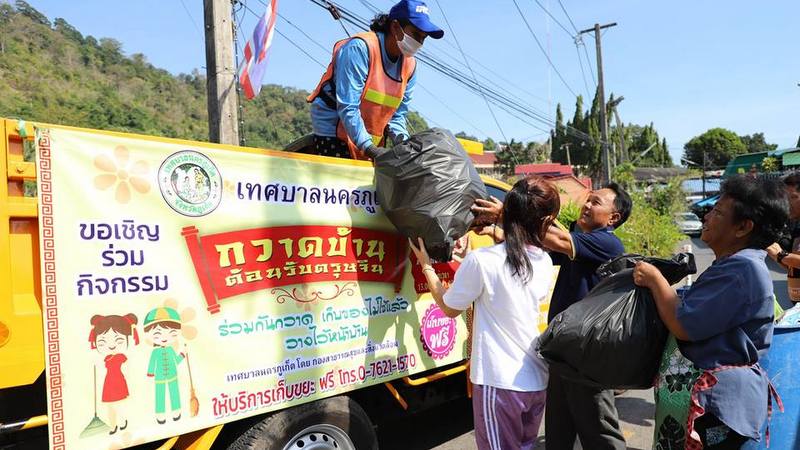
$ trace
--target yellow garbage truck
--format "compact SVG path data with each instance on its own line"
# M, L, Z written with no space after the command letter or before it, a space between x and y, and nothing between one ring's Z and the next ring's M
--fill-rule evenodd
M407 244L380 211L369 163L293 153L0 119L0 324L0 448L102 449L126 447L268 449L296 448L377 449L376 427L394 418L467 395L469 336L466 315L450 320L434 305L420 270L409 262ZM508 185L486 178L488 193L502 198ZM452 280L458 261L437 265L442 280ZM474 235L464 247L489 244Z

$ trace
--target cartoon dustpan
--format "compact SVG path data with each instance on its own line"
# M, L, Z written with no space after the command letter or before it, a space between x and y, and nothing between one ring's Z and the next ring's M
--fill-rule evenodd
M85 438L106 432L111 428L99 418L97 414L97 400L96 366L94 366L93 380L94 402L94 416L89 423L81 433L79 438Z

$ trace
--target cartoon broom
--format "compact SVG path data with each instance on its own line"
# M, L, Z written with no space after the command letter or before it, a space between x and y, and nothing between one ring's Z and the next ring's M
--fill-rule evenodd
M106 432L111 428L99 418L97 414L97 394L96 371L96 366L93 366L93 380L94 402L94 415L90 422L80 434L80 438L84 438Z
M190 416L195 418L198 414L199 410L199 401L196 395L193 383L191 368L189 360L189 355L187 351L185 356L189 375L190 387Z

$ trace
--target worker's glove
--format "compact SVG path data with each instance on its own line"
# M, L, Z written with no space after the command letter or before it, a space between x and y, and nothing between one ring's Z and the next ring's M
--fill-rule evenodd
M374 160L375 159L379 156L387 151L388 150L384 147L379 147L374 145L370 145L364 152L369 158Z
M396 145L401 144L407 141L410 137L405 134L400 134L388 133L388 137L391 142L393 146Z

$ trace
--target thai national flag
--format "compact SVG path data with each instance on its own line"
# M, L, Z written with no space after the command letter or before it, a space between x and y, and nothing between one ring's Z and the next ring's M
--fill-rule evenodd
M247 43L244 50L244 54L245 58L239 72L239 80L247 99L252 99L260 92L262 84L262 79L266 68L267 58L267 51L271 45L277 14L277 6L278 0L270 0L265 13L260 19L253 32L252 38Z

